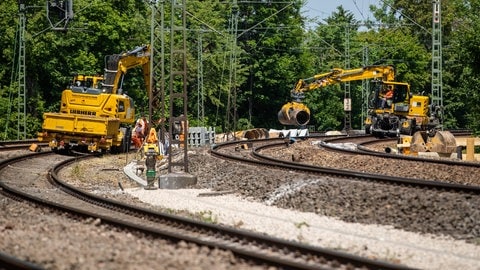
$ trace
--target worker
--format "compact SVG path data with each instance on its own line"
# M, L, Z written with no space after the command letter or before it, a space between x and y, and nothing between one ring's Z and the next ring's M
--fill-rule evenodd
M141 119L141 121L143 132L143 136L144 138L148 137L150 128L149 129L149 125L148 121L144 115Z
M187 138L185 137L188 136L188 120L184 121L185 120L177 120L173 122L173 126L172 130L173 140L177 140L179 141L179 145L175 145L175 147L183 147L184 143ZM185 116L182 114L177 118L182 118Z
M133 142L136 149L138 149L142 146L144 138L144 134L142 125L139 120L137 122L133 131L132 138L132 142Z
M382 93L381 95L382 101L381 108L385 108L387 104L389 106L391 105L391 101L393 97L393 86L389 85Z
M157 132L158 133L157 136L159 139L159 145L160 153L163 157L164 156L168 155L168 148L169 144L168 140L169 136L168 132L165 131L160 128L159 128ZM162 117L155 123L158 125L163 127L166 121L166 118ZM162 142L163 140L163 144Z
M180 130L179 135L180 147L183 147L185 140L187 139L186 136L188 136L188 119L184 120L186 121L180 121ZM180 117L184 117L183 113L182 115L181 113Z

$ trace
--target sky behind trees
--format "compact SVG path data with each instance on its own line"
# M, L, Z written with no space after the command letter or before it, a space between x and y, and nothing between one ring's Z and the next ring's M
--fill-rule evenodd
M308 0L302 10L307 17L311 18L315 18L320 21L330 16L332 12L336 10L337 7L341 5L347 10L352 12L357 20L362 21L368 19L373 19L373 16L369 9L369 5L376 5L378 6L381 2L381 0L335 0L331 1L319 0Z

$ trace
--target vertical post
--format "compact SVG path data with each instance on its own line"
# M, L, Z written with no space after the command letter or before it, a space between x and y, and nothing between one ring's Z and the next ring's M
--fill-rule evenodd
M365 126L365 120L367 116L369 107L370 93L370 80L362 80L362 100L361 121L361 129L364 130ZM363 49L363 66L367 66L369 62L369 53L368 46L364 46Z
M235 132L237 128L237 96L236 79L237 57L237 50L236 48L237 44L238 20L239 12L239 8L236 0L233 0L232 7L232 12L230 22L230 26L229 30L231 31L230 36L232 38L231 43L229 59L230 64L229 73L229 81L230 87L227 102L227 109L225 125L225 131L231 131Z
M150 68L151 76L149 99L149 114L151 118L155 113L159 114L159 119L166 119L167 117L165 95L165 49L164 34L165 30L164 23L164 12L165 0L151 0L149 3L151 10L150 40L151 56ZM159 140L162 144L166 144L166 134L165 121L160 121L160 131ZM153 124L152 119L150 119L151 123Z
M351 87L350 82L346 82L344 85L344 130L347 134L350 132L351 128ZM350 37L349 24L346 24L345 33L346 36L345 41L345 68L348 69L350 68L350 53L349 55L350 48L349 41Z
M475 138L467 138L466 141L466 160L469 161L474 161L474 150L475 144L474 146L475 140Z
M188 147L187 96L187 70L186 29L186 0L172 0L171 5L170 45L169 101L170 108L169 127L170 143L168 159L168 174L160 176L159 183L159 187L169 189L184 188L190 185L196 184L197 180L196 176L188 174ZM173 145L179 145L178 149L184 155L177 155L178 159L173 160ZM174 128L175 124L180 124L180 134L174 134ZM174 171L175 166L184 169Z
M156 50L155 41L155 22L156 22L155 18L157 11L156 4L154 3L150 3L151 12L150 31L150 54L149 71L150 69L149 84L150 88L146 90L148 91L149 106L149 121L150 125L153 125L153 118L154 102L153 89L157 86L153 85L155 84L154 75L154 70L155 48Z
M183 160L174 162L172 159L172 151L173 147L170 147L169 162L169 173L171 173L173 167L183 167L183 172L188 172L187 140L181 140L180 136L174 136L174 127L175 123L181 123L183 132L188 132L188 128L186 128L187 120L187 85L186 32L186 0L172 0L171 5L171 20L170 43L170 75L169 88L170 96L170 114L169 129L171 145L178 145L183 151Z
M198 82L197 83L197 119L198 123L204 124L204 105L203 72L203 37L202 39L203 33L203 29L201 29L198 34L197 57L198 57L197 74L197 78Z
M433 9L432 32L432 62L431 73L432 80L431 84L432 98L432 109L434 110L438 107L443 110L442 71L442 43L441 20L441 0L433 0ZM443 112L439 117L440 123L443 123Z
M26 18L25 16L26 10L25 6L22 2L19 6L19 51L18 74L18 104L17 127L17 140L26 139L26 81L25 51L25 45L26 41L25 38Z

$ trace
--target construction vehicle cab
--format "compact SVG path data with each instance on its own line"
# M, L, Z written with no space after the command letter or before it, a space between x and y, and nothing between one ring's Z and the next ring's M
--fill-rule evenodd
M430 109L430 100L428 96L412 95L410 91L410 85L406 83L378 81L372 81L373 88L370 96L369 109L367 117L365 121L365 130L366 134L372 134L377 137L407 135L412 135L417 131L424 131L428 130L432 132L440 126L439 118L436 114L437 110ZM386 89L391 89L394 95L384 103L385 98L382 96Z
M107 118L118 118L121 123L129 123L133 121L135 111L133 99L126 95L114 95L107 93L104 84L104 76L95 76L75 75L69 86L62 92L60 108L60 113L67 114L85 116L91 116Z

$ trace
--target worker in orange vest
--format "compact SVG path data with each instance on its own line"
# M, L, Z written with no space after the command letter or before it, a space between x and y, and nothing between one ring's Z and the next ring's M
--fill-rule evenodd
M391 101L393 97L393 86L389 85L386 90L386 91L382 93L381 98L382 96L382 103L381 108L385 108L387 104L389 107L391 104L392 103L388 101Z

